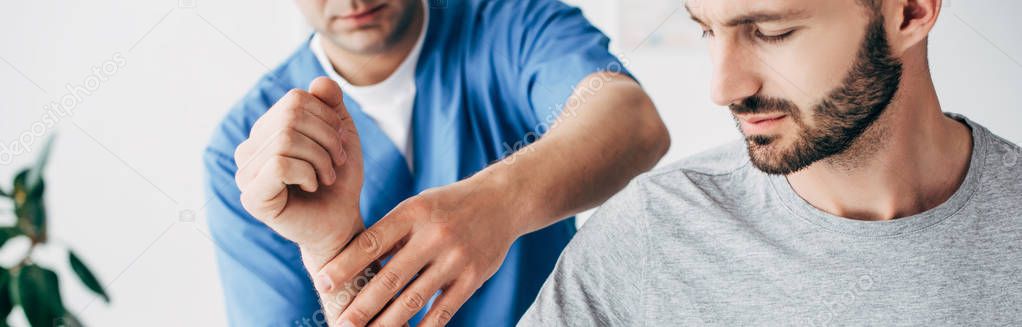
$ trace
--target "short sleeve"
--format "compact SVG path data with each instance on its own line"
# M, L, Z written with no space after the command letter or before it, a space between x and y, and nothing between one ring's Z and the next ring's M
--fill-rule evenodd
M648 249L646 220L641 217L643 200L639 197L634 182L600 208L571 241L562 254L554 270L543 286L538 297L519 322L518 326L625 326L638 324L643 306L643 289Z
M558 1L519 1L520 30L510 33L518 52L515 56L521 65L520 85L524 96L540 121L551 121L558 116L575 87L587 76L600 72L609 72L620 73L631 76L620 61L608 49L609 39L586 19L581 10Z
M234 148L246 138L253 122L274 102L274 98L257 89L244 98L227 116L219 126L204 154L204 165L206 177L205 187L209 201L205 208L211 233L215 246L217 261L224 292L228 318L231 326L291 326L312 324L323 319L317 296L301 260L299 250L295 244L281 237L246 212L240 202L240 191L236 185L234 177L238 168L233 158Z

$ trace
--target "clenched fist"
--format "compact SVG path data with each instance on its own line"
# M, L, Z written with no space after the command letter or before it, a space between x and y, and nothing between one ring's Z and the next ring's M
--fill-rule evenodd
M362 153L356 127L342 100L341 90L335 82L322 76L312 81L308 92L296 89L289 92L270 108L253 126L249 138L240 144L234 155L239 168L235 177L241 192L241 201L246 210L282 236L299 244L308 271L314 272L342 249L354 235L364 229L359 210L359 196L363 181Z

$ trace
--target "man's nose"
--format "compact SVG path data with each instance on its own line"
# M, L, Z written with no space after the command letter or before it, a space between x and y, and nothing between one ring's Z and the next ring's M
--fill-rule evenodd
M726 106L735 103L758 93L762 85L759 77L755 72L755 68L759 62L751 51L731 42L723 42L717 45L712 53L714 64L714 73L711 88L711 98L717 105Z

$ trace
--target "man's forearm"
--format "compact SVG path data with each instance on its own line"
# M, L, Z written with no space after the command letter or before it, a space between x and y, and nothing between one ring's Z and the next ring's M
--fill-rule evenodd
M652 102L638 83L624 75L609 73L592 74L581 82L563 110L558 120L542 138L488 168L473 178L475 182L501 185L502 193L511 195L505 204L521 214L515 215L512 227L522 234L540 229L566 217L594 207L604 201L625 186L629 180L653 167L669 148L669 135Z

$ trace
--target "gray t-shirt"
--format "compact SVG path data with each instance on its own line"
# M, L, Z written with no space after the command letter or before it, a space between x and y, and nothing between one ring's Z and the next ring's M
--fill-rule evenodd
M768 176L750 165L744 143L730 144L640 176L599 210L567 247L536 300L520 322L520 326L665 326L669 325L770 326L920 325L1022 326L1022 149L963 117L949 114L971 126L974 146L969 170L962 185L944 204L917 215L881 222L868 222L837 217L814 208L795 193L783 176Z

